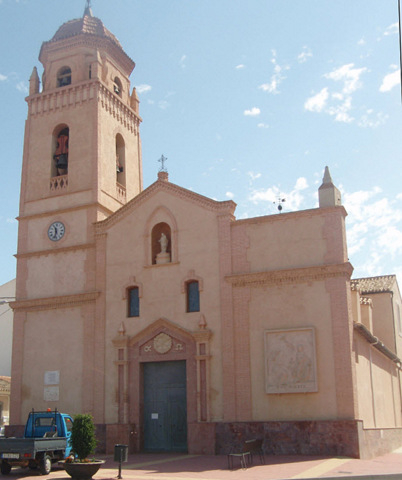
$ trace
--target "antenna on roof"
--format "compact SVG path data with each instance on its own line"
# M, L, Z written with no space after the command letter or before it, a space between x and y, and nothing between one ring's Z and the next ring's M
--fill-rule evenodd
M278 201L276 203L275 201L273 202L274 204L278 203L277 210L278 208L278 210L280 214L283 208L282 205L286 200L285 198L278 197Z

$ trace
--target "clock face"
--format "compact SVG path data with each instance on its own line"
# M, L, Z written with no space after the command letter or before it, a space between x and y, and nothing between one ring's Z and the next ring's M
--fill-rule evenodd
M50 225L50 226L48 230L48 235L49 239L53 241L57 241L61 239L64 235L65 231L65 227L63 223L59 222L55 222Z

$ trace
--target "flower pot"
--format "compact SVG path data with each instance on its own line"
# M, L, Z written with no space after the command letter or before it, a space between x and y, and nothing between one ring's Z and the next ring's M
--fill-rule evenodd
M87 480L91 479L93 475L97 473L99 469L105 462L104 460L98 460L92 461L85 463L71 462L67 462L63 461L58 463L63 466L66 471L73 479L80 480Z

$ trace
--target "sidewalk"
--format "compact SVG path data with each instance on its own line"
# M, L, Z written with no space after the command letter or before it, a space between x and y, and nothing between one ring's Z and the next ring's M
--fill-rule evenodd
M346 458L335 458L288 456L265 456L266 465L260 465L259 459L255 458L254 465L246 470L240 468L233 470L228 470L227 460L226 456L201 456L178 454L137 454L129 455L128 463L122 463L122 476L123 480L237 480L271 480L310 479L323 478L327 479L352 478L356 480L402 480L402 449L370 460L361 460ZM13 469L10 475L2 478L13 480L20 478L25 480L42 478L71 480L64 470L56 465L51 474L46 477L41 476L38 472L32 472L27 469ZM98 456L107 462L94 477L94 480L113 480L118 476L118 463L113 461L113 456Z

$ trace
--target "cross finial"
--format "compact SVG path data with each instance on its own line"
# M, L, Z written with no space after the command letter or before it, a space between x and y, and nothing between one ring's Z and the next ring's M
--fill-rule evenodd
M157 161L161 163L161 167L159 171L167 172L165 171L167 171L165 167L165 162L167 161L167 157L166 157L162 154L160 159L157 159L159 160Z
M84 16L86 15L90 16L94 16L92 15L91 6L91 0L86 0L86 6L84 12Z

